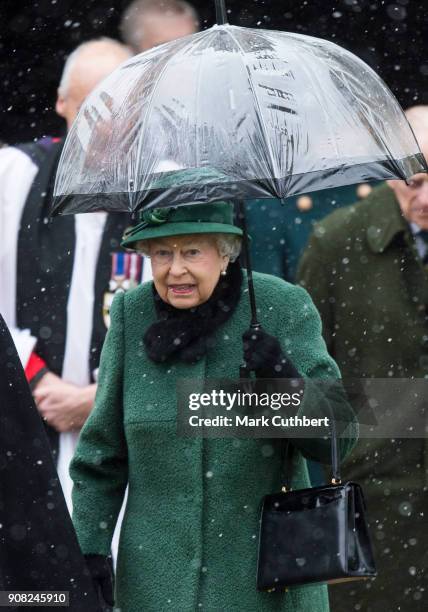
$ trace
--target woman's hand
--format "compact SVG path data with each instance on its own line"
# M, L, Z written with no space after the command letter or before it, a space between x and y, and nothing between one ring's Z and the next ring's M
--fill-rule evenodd
M113 582L113 577L111 560L107 556L92 554L84 555L84 556L98 599L102 611L107 610L114 605Z
M290 360L283 354L279 341L274 337L268 334L261 328L255 329L249 329L242 335L244 346L244 359L248 368L256 373L257 378L300 378L301 376Z

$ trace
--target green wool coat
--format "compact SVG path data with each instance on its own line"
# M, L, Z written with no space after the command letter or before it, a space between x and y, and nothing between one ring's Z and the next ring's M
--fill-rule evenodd
M300 263L298 279L309 292L321 315L324 335L329 351L338 364L344 378L378 377L417 378L428 377L428 319L425 311L428 300L428 270L419 258L409 226L403 217L392 190L385 184L375 189L363 202L336 211L317 225ZM426 581L422 569L428 567L426 536L426 519L428 474L427 440L421 439L362 439L343 468L344 477L360 482L366 495L378 567L378 577L368 590L363 583L332 588L333 611L342 612L345 606L360 605L362 610L381 612L386 609L427 610ZM414 566L416 574L409 583L408 568ZM391 397L391 419L394 418L394 397Z
M191 366L180 363L158 365L147 358L142 340L146 329L156 319L151 282L115 297L111 313L111 324L102 353L98 391L94 408L82 431L70 472L75 483L73 498L75 527L84 553L109 554L112 535L127 483L130 489L121 531L116 582L116 604L122 612L192 611L196 610L250 612L326 612L328 608L327 590L323 585L296 588L287 593L258 593L255 582L260 502L264 495L280 489L281 440L257 439L192 439L178 437L176 433L176 381L180 378L226 378L237 375L242 358L242 334L249 326L250 312L245 280L240 301L231 318L214 333L214 345L202 360ZM338 376L337 366L328 355L322 338L319 316L305 290L270 276L256 273L254 277L261 323L266 331L278 337L284 350L303 374L309 377ZM306 462L301 453L329 463L330 454L328 441L315 439L299 439L293 486L297 488L309 486ZM354 443L353 439L340 439L340 451L344 456ZM346 404L342 410L350 417L349 408Z

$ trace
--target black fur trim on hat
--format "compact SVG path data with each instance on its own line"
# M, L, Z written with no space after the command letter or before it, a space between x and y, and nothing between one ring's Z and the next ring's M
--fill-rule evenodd
M226 276L221 276L210 298L204 303L194 308L188 309L177 309L162 300L153 285L153 293L158 320L148 328L143 338L147 354L152 361L159 363L174 359L191 364L200 360L213 345L214 341L212 337L217 328L228 320L233 313L239 301L243 277L239 261L229 264Z

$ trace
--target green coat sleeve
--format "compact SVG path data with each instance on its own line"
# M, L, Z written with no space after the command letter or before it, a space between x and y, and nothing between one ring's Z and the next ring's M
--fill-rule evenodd
M84 554L92 553L105 555L109 554L111 541L127 483L127 449L123 426L123 404L124 321L123 308L124 294L118 294L114 299L111 310L111 324L103 348L101 356L98 386L94 407L82 430L76 452L70 467L70 473L74 482L73 495L73 520L81 548Z
M306 380L303 401L296 416L305 416L309 418L334 417L338 425L338 432L343 431L343 437L339 437L339 455L342 460L347 456L355 445L358 434L357 420L351 406L347 400L345 392L340 382L340 372L336 363L328 353L326 345L321 333L321 320L319 314L306 290L300 287L294 287L293 300L290 304L290 309L292 313L292 324L283 340L282 348ZM304 438L295 437L293 443L301 451L304 456L327 464L331 463L331 449L330 440L322 437Z

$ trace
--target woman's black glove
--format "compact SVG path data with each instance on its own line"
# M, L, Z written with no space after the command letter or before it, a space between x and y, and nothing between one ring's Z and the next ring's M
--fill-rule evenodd
M113 576L111 558L102 555L92 554L84 555L84 556L98 599L102 611L110 608L114 605L113 584Z
M248 368L256 373L257 378L301 378L301 376L290 360L283 354L279 341L274 337L266 333L262 328L254 329L249 328L242 336L244 345L244 359Z

